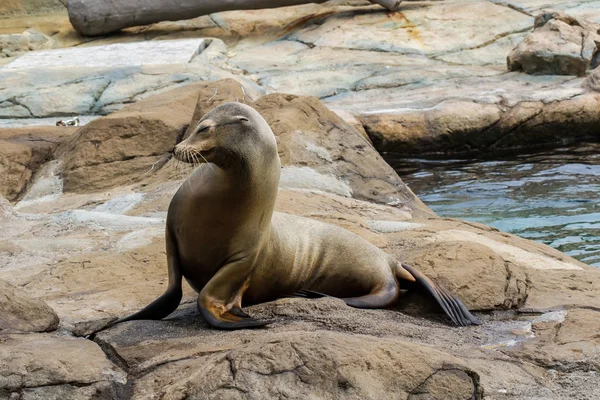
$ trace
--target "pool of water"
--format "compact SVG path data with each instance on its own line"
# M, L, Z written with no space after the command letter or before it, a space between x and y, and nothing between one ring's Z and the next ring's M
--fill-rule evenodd
M431 208L439 215L483 223L513 234L547 244L587 264L600 267L600 144L588 144L577 148L559 149L541 153L511 157L504 157L500 160L432 160L396 158L390 155L386 157L410 188Z

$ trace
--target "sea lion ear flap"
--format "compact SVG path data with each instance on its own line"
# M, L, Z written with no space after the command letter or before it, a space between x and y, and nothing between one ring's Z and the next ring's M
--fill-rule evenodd
M239 115L234 117L236 118L236 119L240 121L246 121L246 122L250 120L248 118L244 116Z

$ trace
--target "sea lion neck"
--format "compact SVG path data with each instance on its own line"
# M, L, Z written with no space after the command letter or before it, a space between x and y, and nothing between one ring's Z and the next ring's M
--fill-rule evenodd
M229 149L225 149L216 159L215 164L227 174L230 179L237 182L243 187L245 183L258 187L265 186L278 188L281 165L278 153L276 147L263 149L259 152L252 152L248 150L245 152L239 152Z

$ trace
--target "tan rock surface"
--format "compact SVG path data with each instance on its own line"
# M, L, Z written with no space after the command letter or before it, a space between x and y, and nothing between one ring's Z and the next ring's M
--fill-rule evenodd
M340 195L402 206L408 211L418 210L426 215L431 212L402 182L394 170L386 164L365 138L355 129L325 107L318 99L276 94L268 95L254 101L251 92L232 79L211 83L188 85L136 103L106 117L98 119L81 128L73 138L62 146L58 153L63 162L64 187L66 192L100 190L132 183L152 176L170 160L173 147L207 111L226 101L242 101L254 105L269 123L277 137L280 156L283 164L282 187L332 191ZM175 168L172 160L162 178Z
M600 364L600 328L599 311L592 309L574 309L572 310L552 313L546 318L537 317L532 323L535 338L521 343L513 348L504 350L507 354L532 361L547 368L552 368L565 371L579 370L584 371L597 370Z
M2 4L0 4L0 16L3 16L19 14L40 14L47 13L51 11L61 10L65 10L65 0L3 0Z
M509 54L507 59L508 69L512 71L523 71L529 74L540 74L571 75L584 76L592 68L596 67L596 57L600 49L600 42L599 25L572 17L562 12L546 12L536 16L534 31L530 34Z
M211 331L202 346L191 338L166 338L161 345L150 337L142 343L126 338L131 327L122 327L119 331L100 335L99 342L104 346L108 346L141 378L135 383L133 399L153 397L176 398L239 398L249 399L286 397L296 399L317 397L327 399L347 398L352 399L408 398L463 399L481 395L477 374L465 367L461 360L428 347L392 339L377 339L372 337L324 331L267 333L251 332L227 334ZM136 335L145 336L147 324L136 330ZM165 364L157 363L166 356L172 361ZM172 380L172 374L177 371L178 379ZM180 325L179 334L187 328ZM154 356L148 360L149 352Z
M0 398L160 398L224 398L305 397L388 398L389 392L403 398L516 398L547 399L598 398L597 343L594 308L600 307L600 273L550 248L476 224L435 217L421 205L352 125L363 125L375 144L387 140L394 150L410 155L431 152L483 151L597 137L598 97L578 78L505 73L505 57L533 26L533 13L546 4L591 16L599 1L447 0L440 2L403 3L399 13L390 14L359 1L337 1L282 10L222 13L186 22L174 22L139 28L86 44L65 27L65 18L26 22L64 46L187 37L218 37L187 65L110 70L1 71L0 112L10 118L115 113L81 128L56 160L43 166L20 203L3 207L0 235L0 277L53 307L61 317L61 331L48 335L2 335L5 354L17 365L32 365L29 378L5 365L0 376L15 376L15 383L0 389ZM199 96L196 117L225 100L253 101L268 118L278 136L287 179L278 196L277 209L337 224L353 231L402 260L406 260L449 287L485 322L482 326L458 329L448 326L436 307L417 292L407 293L393 310L357 310L336 299L283 299L247 309L254 317L277 319L267 330L223 332L208 329L195 309L195 293L186 287L184 303L168 321L125 323L96 336L110 363L92 342L64 335L87 335L117 316L139 309L165 290L164 220L171 197L191 169L168 160L169 151L190 122ZM238 82L205 83L154 96L190 81L233 78ZM22 33L23 22L0 20L0 31ZM344 123L315 99L295 96L316 95L352 123ZM567 312L564 323L552 323L556 311ZM264 90L291 93L262 96ZM391 195L401 201L386 206ZM559 341L547 334L558 330Z
M592 393L599 379L582 371L560 371L551 376L543 363L502 352L513 341L528 340L527 322L510 315L477 313L485 322L481 327L455 329L447 325L434 306L417 293L404 296L397 310L358 310L334 299L311 300L285 299L247 309L257 318L275 318L277 323L262 331L219 332L208 328L196 312L194 292L186 288L184 303L168 321L127 323L100 334L97 340L114 364L128 371L133 398L147 398L152 392L177 397L208 394L258 399L268 393L299 393L298 398L313 393L347 394L358 398L378 398L380 387L402 396L408 395L444 399L450 386L455 394L472 389L477 378L481 389L490 396L508 390L516 396L534 395L544 398L568 398L575 393ZM161 293L166 283L162 216L180 180L161 181L160 172L153 182L91 195L64 195L55 200L26 206L28 214L54 206L53 214L30 220L16 210L11 224L5 224L2 234L12 246L9 267L0 268L0 276L51 305L60 314L64 328L81 335L117 316L139 309ZM280 191L276 209L336 223L359 234L400 259L407 260L451 288L473 309L498 310L523 307L541 310L551 307L599 306L598 271L546 247L478 225L452 220L413 218L402 209L317 191L288 189ZM92 396L90 387L30 388L25 391L45 396L62 396L76 390L79 397ZM300 351L305 367L296 368L293 346ZM102 393L111 393L112 384L103 383ZM570 380L580 382L577 387L569 387ZM595 340L588 335L580 337L586 342ZM29 265L18 262L21 258L29 260ZM229 367L237 368L234 378Z
M58 326L59 322L59 318L55 312L47 304L40 300L31 298L24 292L18 289L4 281L0 279L0 331L5 330L14 330L32 332L45 332L55 330Z
M41 165L52 159L54 151L60 143L74 133L74 129L62 127L31 127L25 128L0 129L0 195L12 201L21 197L28 186L32 177Z
M148 66L133 69L53 71L49 69L40 74L23 71L0 71L0 80L10 82L0 99L16 99L16 104L5 104L0 100L0 114L9 118L55 116L69 112L81 114L107 114L151 94L186 82L234 78L248 87L255 84L258 89L319 97L350 121L360 120L380 151L393 151L405 155L439 153L474 153L562 144L597 139L598 114L593 111L598 99L582 86L584 78L575 79L557 76L531 76L521 73L506 73L506 57L534 27L534 16L549 8L560 10L575 18L598 23L598 1L570 2L559 0L548 2L533 0L472 0L445 0L441 2L402 2L397 12L390 13L365 1L334 1L273 10L237 11L216 14L187 21L167 22L139 28L87 43L64 26L64 16L49 26L42 20L5 28L13 33L23 33L25 24L53 38L61 46L106 44L127 41L206 37L216 38L208 49L189 63L160 68ZM557 115L555 108L568 111L572 118ZM547 123L556 124L557 129L547 130Z
M126 375L109 361L98 345L85 339L52 336L47 334L8 334L0 336L0 357L3 361L0 365L0 397L13 399L12 393L25 399L57 398L66 399L119 399L126 391Z

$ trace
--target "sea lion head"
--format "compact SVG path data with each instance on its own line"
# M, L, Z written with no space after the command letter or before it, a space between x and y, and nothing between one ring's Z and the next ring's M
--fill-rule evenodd
M220 105L202 117L198 122L189 136L175 147L174 154L179 161L190 163L213 163L222 167L242 161L249 162L264 158L266 153L277 156L277 144L273 133L266 121L256 110L249 106L241 103L232 102Z

